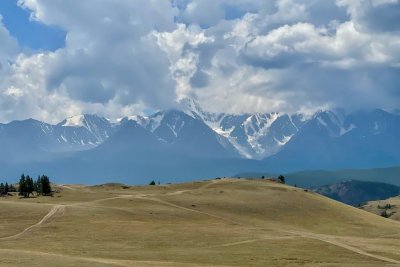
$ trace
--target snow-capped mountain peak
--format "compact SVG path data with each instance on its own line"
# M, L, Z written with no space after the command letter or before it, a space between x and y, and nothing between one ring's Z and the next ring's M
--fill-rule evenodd
M61 143L66 144L79 150L79 147L86 148L91 148L100 144L106 140L115 129L114 125L107 119L96 115L88 114L83 114L67 118L58 124L53 126L60 132L60 136L56 139Z
M228 139L231 144L235 147L239 154L246 158L263 158L276 153L298 132L302 125L308 121L304 115L288 115L275 112L268 113L244 114L238 114L212 113L204 111L201 107L195 100L189 98L185 98L180 100L181 107L185 113L194 118L202 120L206 124L216 133Z
M89 129L96 127L100 124L110 124L109 120L105 119L107 118L100 117L96 115L90 114L83 114L79 115L73 116L63 120L63 121L58 124L59 126L66 127L83 127Z
M84 125L85 115L75 115L77 116L73 116L66 119L62 122L59 124L64 127L84 127Z
M141 126L151 132L154 132L160 125L164 117L164 112L158 112L150 116L144 116L138 115L125 117L121 119L118 120L120 124L125 122L128 121L134 121Z
M329 132L330 136L335 137L339 137L344 135L356 128L355 124L346 121L346 117L342 110L338 110L336 111L323 111L317 112L314 116L314 120L315 118L320 126L320 127L324 128Z

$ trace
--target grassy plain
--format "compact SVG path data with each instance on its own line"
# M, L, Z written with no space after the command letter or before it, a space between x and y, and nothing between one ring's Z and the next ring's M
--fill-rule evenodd
M3 217L0 223L0 266L300 266L400 266L400 223L334 201L312 192L264 180L222 179L170 185L128 187L116 184L98 186L64 185L57 186L58 193L51 197L43 197L24 199L15 196L0 199L0 205Z

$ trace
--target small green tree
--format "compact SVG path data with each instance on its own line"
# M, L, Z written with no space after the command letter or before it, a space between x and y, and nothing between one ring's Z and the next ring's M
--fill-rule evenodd
M279 175L277 179L282 183L285 184L285 177L283 175Z
M156 183L153 179L149 184L150 185L156 185Z

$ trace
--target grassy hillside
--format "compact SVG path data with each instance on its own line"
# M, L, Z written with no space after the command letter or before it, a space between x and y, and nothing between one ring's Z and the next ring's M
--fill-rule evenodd
M367 203L363 206L361 208L365 210L373 213L378 215L382 215L382 213L386 213L386 216L391 219L395 220L400 221L400 196L396 196L398 197L393 197L385 200L371 201Z
M388 168L360 169L339 170L333 171L318 170L297 172L285 174L286 180L288 184L295 185L302 187L314 187L326 185L348 180L352 180L369 181L386 183L400 186L400 167L390 167ZM248 172L246 173L241 173L234 176L237 177L248 177L259 178L262 176L268 177L277 176L278 174L255 172Z
M224 179L171 185L135 187L127 187L117 184L87 187L75 185L58 186L59 193L52 197L21 199L17 196L0 199L0 205L7 219L0 221L0 266L198 266L287 266L333 264L351 266L381 266L400 263L400 223L337 202L312 192L264 180Z

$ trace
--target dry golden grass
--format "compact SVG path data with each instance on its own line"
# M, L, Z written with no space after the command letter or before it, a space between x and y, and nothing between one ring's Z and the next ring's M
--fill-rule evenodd
M395 220L400 221L400 196L396 197L390 198L386 200L370 201L361 208L365 210L371 212L375 214L380 215L386 209L382 209L388 204L392 205L391 206L391 208L386 210L387 214L390 214L389 218Z
M171 185L126 187L116 184L89 187L77 185L58 186L59 193L52 197L21 199L17 196L0 199L0 208L8 214L0 224L0 266L236 266L342 266L371 266L400 265L400 223L336 202L314 193L264 180L224 179Z

